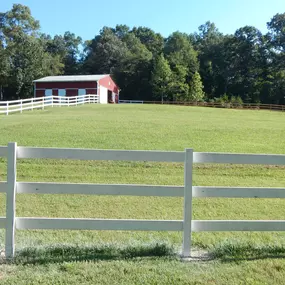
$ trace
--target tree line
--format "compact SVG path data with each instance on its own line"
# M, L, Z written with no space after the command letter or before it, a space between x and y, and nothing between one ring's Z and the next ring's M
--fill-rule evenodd
M274 15L267 24L268 32L264 35L256 28L252 26L246 26L239 29L233 34L222 34L213 23L207 22L199 27L197 32L189 34L176 31L166 38L147 27L135 27L131 28L125 25L118 25L114 27L105 27L92 39L83 42L81 38L73 33L68 31L61 35L52 36L40 32L40 23L33 17L29 8L20 4L14 4L11 10L4 12L0 12L0 100L8 100L31 97L33 93L32 81L43 76L54 75L95 74L111 74L121 90L120 99L145 100L191 101L227 101L280 104L285 104L285 13Z

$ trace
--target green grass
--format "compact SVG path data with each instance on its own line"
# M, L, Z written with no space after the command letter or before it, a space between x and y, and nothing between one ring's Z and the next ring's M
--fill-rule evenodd
M183 263L170 253L180 251L182 239L181 233L169 232L50 231L16 231L16 240L18 260L17 264L5 264L1 266L0 284L189 284L283 284L285 262L279 258L284 256L285 233L198 233L193 235L194 248L207 250L213 259L206 262ZM285 113L264 111L249 111L192 107L130 105L90 105L71 108L57 108L0 117L0 146L14 140L21 146L64 147L110 149L183 150L191 147L196 151L244 153L264 153L285 154ZM166 219L182 219L182 208L183 202L181 198L89 196L77 195L30 195L18 194L17 199L17 216L117 218ZM183 164L175 163L70 161L58 160L18 160L18 181L42 181L108 183L129 183L167 185L183 185ZM194 185L285 187L285 167L270 166L198 164L194 168ZM202 198L193 200L193 214L195 219L284 219L285 211L283 199L232 199ZM6 180L6 161L0 158L0 181ZM5 215L5 197L0 195L0 215ZM3 247L4 234L2 230L0 240ZM74 260L74 251L79 258Z

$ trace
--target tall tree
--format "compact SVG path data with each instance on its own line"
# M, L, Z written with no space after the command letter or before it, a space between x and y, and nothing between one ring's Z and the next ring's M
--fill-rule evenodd
M124 37L123 41L127 48L127 52L125 56L122 60L120 68L115 69L120 72L120 78L123 78L124 82L122 85L123 89L121 93L122 96L128 98L131 96L136 99L140 99L147 100L151 99L152 92L151 87L151 70L153 55L146 47L133 33L129 33ZM118 80L119 85L120 84L121 80Z
M170 93L172 96L172 100L175 101L187 101L187 97L189 93L189 86L187 82L187 67L186 67L182 65L178 64L173 67L173 72L172 79L170 83Z
M24 35L35 36L38 34L40 26L38 21L33 18L30 11L29 7L19 4L14 4L11 10L4 13L0 13L0 37L4 46L8 45L12 41L23 36Z
M48 70L47 66L52 66L52 70L56 73L61 69L62 65L55 58L51 58L45 51L40 38L39 37L39 22L35 20L32 16L29 8L19 4L14 4L12 10L0 14L0 22L1 54L2 60L1 67L4 67L0 77L1 93L2 93L1 97L8 99L32 96L32 81L38 77L50 74L50 70Z
M189 37L185 34L179 32L175 32L166 39L164 51L167 58L169 62L171 67L178 65L183 66L187 68L187 77L191 78L194 74L199 68L199 63L197 57L197 53L190 42Z
M111 28L105 27L99 32L101 33L91 41L86 43L85 53L87 53L83 68L85 73L100 74L108 74L113 72L115 67L120 65L123 59L126 57L127 49L126 45L119 39Z
M3 100L4 98L3 88L8 86L8 79L10 71L11 66L10 65L8 56L6 51L1 43L0 44L0 100Z
M203 100L205 94L204 93L203 88L204 88L203 84L201 80L200 74L197 72L196 71L193 77L191 83L190 81L189 91L189 95L187 99L189 99L189 101L195 101L195 102Z
M275 49L280 52L283 53L285 52L285 13L281 14L277 14L272 18L270 22L267 23L267 26L269 30L269 34L271 42Z
M163 103L165 98L169 99L170 91L170 84L172 77L172 72L169 65L168 61L166 60L162 54L156 58L153 69L152 74L152 84L154 91L154 93L158 99L159 97Z
M155 32L149 28L145 27L137 27L139 28L134 27L132 31L136 37L140 40L142 44L146 46L147 49L155 55L158 55L162 53L163 52L164 44L164 40L160 33L155 33Z
M232 62L234 63L235 75L230 88L230 94L241 97L243 101L250 102L260 102L260 92L257 83L262 70L260 68L260 51L263 44L262 36L261 32L257 29L251 26L247 26L236 30L233 41L234 45L234 55L232 58Z
M215 24L208 21L203 25L198 27L199 32L189 36L198 52L198 57L200 64L200 72L203 82L206 94L207 94L208 98L213 98L223 93L224 88L222 79L223 77L222 73L224 68L220 65L224 65L224 57L222 56L224 37L219 31L216 27Z
M172 70L173 74L171 86L171 89L173 100L186 101L189 93L189 87L188 82L192 80L192 78L195 73L199 68L199 64L197 56L197 53L194 49L190 41L189 37L185 34L179 32L175 32L166 39L165 43L164 52Z

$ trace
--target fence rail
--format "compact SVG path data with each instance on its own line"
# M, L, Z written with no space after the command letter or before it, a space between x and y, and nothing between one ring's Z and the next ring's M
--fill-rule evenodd
M119 103L122 104L143 104L144 102L145 101L137 100L119 100Z
M67 97L55 96L49 96L34 98L25 99L10 101L0 101L0 114L4 114L8 115L11 113L18 112L22 113L23 111L30 110L39 109L43 109L47 107L62 106L75 106L83 104L99 103L99 95L82 95L80 96Z
M211 231L285 231L285 220L262 221L248 220L192 220L192 197L251 198L285 198L285 188L237 187L192 186L192 173L193 163L228 163L285 165L285 155L245 154L211 153L193 152L192 148L181 152L107 150L46 148L18 147L16 143L9 143L7 147L0 147L0 157L7 157L7 182L0 182L0 193L6 193L6 217L0 217L0 228L6 229L5 250L6 258L14 257L15 244L14 240L16 228L21 230L28 229L94 230L127 230L150 231L183 231L182 255L186 257L191 255L191 238L192 232ZM121 184L83 184L36 182L17 182L17 159L23 158L43 158L89 160L118 160L141 161L184 162L184 186L127 185ZM16 194L74 194L97 195L119 195L173 197L184 197L183 220L153 220L89 219L30 217L16 217Z
M144 101L144 104L168 104L173 105L194 106L206 107L219 108L227 108L240 109L261 110L281 111L285 111L285 105L272 104L268 104L248 103L237 104L233 103L227 103L207 102L172 102L166 101L162 103L163 102L156 101L158 102L148 101Z
M262 110L283 111L285 111L285 105L272 104L268 104L246 103L239 104L235 103L228 103L206 102L191 102L169 101L149 101L129 100L120 100L119 103L128 104L138 103L145 104L160 104L171 105L192 106L208 107L219 108L226 108L241 109Z

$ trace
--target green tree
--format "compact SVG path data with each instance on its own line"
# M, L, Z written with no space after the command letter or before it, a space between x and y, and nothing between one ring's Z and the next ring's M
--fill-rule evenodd
M203 87L204 87L202 82L201 79L200 74L197 72L196 71L192 79L192 80L189 85L189 94L187 99L189 99L189 101L195 101L195 102L203 100L205 93L204 95Z
M225 38L223 34L219 32L214 23L208 22L198 27L199 33L195 33L192 35L190 35L191 40L195 48L198 52L198 58L200 63L200 67L199 71L204 85L204 89L206 94L209 99L213 98L219 95L225 91L223 76L223 71L226 66L224 66L223 47L223 43Z
M128 50L125 43L120 39L116 36L112 28L104 27L100 32L92 41L86 42L85 51L86 55L83 66L84 73L99 74L108 74L112 73L117 66L121 66L121 62L126 56Z
M7 55L7 53L2 44L0 42L0 100L3 100L4 98L3 88L6 87L7 87L9 74L11 65L10 67L9 59Z
M50 55L46 54L41 43L39 39L29 36L24 35L19 42L14 40L13 45L8 45L7 50L11 66L11 70L9 76L10 89L13 93L12 97L16 98L20 98L29 97L32 95L32 81L37 78L48 75L57 74L63 66L54 58L50 57ZM48 67L52 68L49 71Z
M272 18L270 22L267 23L267 26L269 30L269 35L271 42L275 49L282 53L282 57L284 56L285 48L285 13L281 14L277 14Z
M123 41L127 48L127 52L124 58L122 59L121 64L118 68L115 69L115 77L122 79L118 81L123 90L121 94L123 98L132 98L142 100L147 100L151 99L152 95L151 84L151 77L152 63L153 55L146 47L133 33L129 33L124 37Z
M187 67L186 67L182 65L178 64L173 67L173 72L172 79L170 83L170 94L172 95L173 101L187 101L187 98L189 90L189 85L188 85L186 80L187 76Z
M0 28L1 50L0 48L1 66L2 69L0 77L1 89L2 97L9 99L28 97L32 96L32 81L37 78L43 76L59 72L62 67L62 65L57 59L50 56L49 54L45 52L39 32L39 22L32 17L30 9L27 7L19 4L15 4L10 11L0 14ZM51 66L51 70L47 69Z
M231 62L232 60L235 75L229 88L229 93L232 95L241 97L243 101L248 102L260 102L260 91L257 83L260 77L262 72L260 59L261 49L263 45L263 37L260 31L254 27L250 26L245 27L241 28L236 31L233 40L233 45L234 51Z
M35 20L32 16L29 7L19 4L13 4L12 9L4 13L0 13L0 37L5 46L14 40L23 36L23 34L31 36L36 36L39 32L40 24L39 26L39 21Z
M165 55L169 62L171 67L172 68L177 65L183 66L187 68L187 76L189 80L199 68L199 61L198 63L197 53L190 42L189 37L185 34L179 32L175 32L166 39L165 44L164 51Z
M152 85L154 90L154 94L159 98L161 98L162 103L165 97L167 99L170 94L170 84L172 77L172 72L169 65L168 61L166 60L162 54L157 57L157 58L154 63L154 65L152 73Z
M199 64L197 56L197 53L194 49L190 41L189 37L185 34L179 32L175 32L166 39L165 44L164 51L166 58L169 62L172 72L173 72L172 81L170 85L171 93L174 101L187 101L187 97L189 92L189 87L188 82L192 80L192 78L195 73L199 68Z
M140 40L142 44L144 44L149 51L152 52L153 55L158 55L162 53L163 52L164 44L164 40L160 33L155 33L155 32L149 28L145 27L137 27L139 28L134 27L132 30L132 33Z

